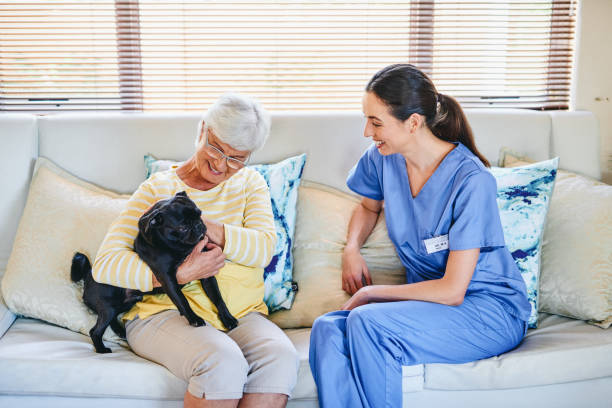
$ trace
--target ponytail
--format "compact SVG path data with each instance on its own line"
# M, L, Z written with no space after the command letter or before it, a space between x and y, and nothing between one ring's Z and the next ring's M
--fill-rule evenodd
M427 124L433 134L440 139L450 142L460 142L465 146L476 156L477 156L486 167L490 167L490 163L478 150L475 144L472 130L460 105L453 97L439 93L437 95L437 103L436 114L432 122Z

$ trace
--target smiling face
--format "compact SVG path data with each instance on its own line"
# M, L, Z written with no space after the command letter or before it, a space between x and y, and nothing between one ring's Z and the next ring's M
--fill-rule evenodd
M222 141L217 137L212 129L202 126L202 132L200 135L200 143L195 155L196 165L201 177L205 182L215 186L226 180L240 170L228 165L225 155L243 162L248 160L250 152L237 150ZM207 147L206 139L208 143Z
M387 105L372 92L366 92L362 100L363 112L367 120L364 132L364 137L371 137L382 155L388 155L396 153L400 153L406 149L406 144L409 143L415 131L420 126L418 115L414 114L403 122L392 116Z

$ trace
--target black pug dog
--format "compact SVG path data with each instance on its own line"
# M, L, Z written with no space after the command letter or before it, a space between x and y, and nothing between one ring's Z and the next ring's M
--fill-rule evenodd
M194 313L181 290L184 285L178 284L176 277L177 269L198 243L205 237L206 227L200 217L202 212L183 190L171 198L159 201L143 214L138 223L139 232L134 242L134 250L151 269L162 286L148 293L166 293L177 307L181 315L185 316L191 326L197 327L205 325L205 321ZM137 290L127 289L96 282L92 277L91 264L84 254L76 253L72 260L71 278L75 283L84 278L84 288L83 299L85 304L98 315L97 324L89 331L97 353L111 353L110 349L105 347L102 341L102 335L109 325L119 335L125 338L125 330L118 322L116 318L120 313L128 311L136 303L142 299L144 293ZM215 276L199 280L205 292L216 308L221 321L228 330L235 328L239 322L230 313L221 295Z

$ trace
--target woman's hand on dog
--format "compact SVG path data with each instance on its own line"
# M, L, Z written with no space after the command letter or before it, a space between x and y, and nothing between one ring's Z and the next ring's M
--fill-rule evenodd
M216 275L225 263L225 255L219 246L208 241L208 237L206 237L196 245L191 253L187 257L183 263L178 267L176 276L179 284L185 284L194 280L208 278ZM202 252L203 248L207 248L207 252Z

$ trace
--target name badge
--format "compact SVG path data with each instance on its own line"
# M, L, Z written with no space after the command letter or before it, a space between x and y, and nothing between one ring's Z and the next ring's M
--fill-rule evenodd
M448 234L442 235L427 239L423 241L425 245L428 254L434 253L443 250L448 249Z

